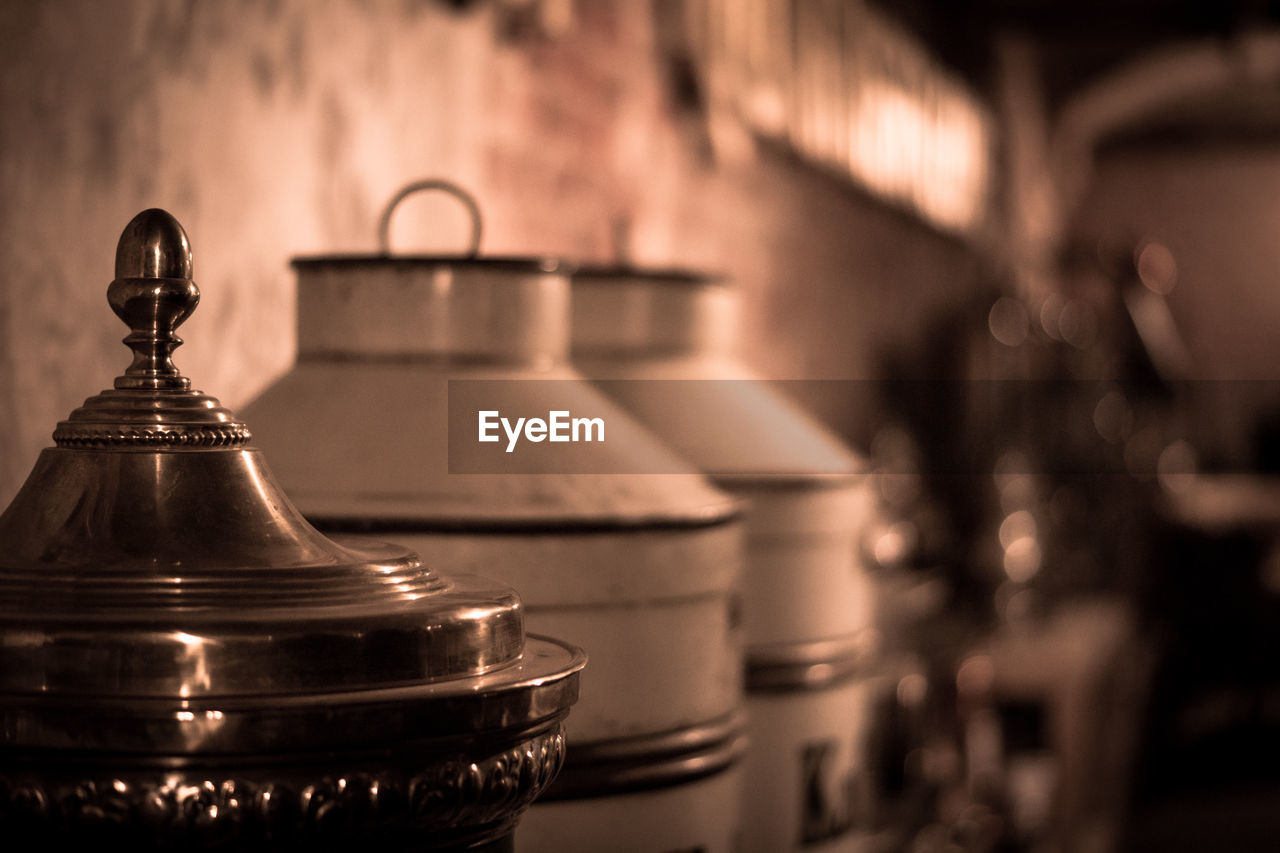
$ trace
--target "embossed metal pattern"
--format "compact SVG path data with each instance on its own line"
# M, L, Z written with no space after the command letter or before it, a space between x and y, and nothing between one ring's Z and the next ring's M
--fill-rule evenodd
M298 843L327 848L339 842L385 843L431 838L433 848L446 844L468 845L509 832L522 811L554 780L566 757L563 727L558 722L487 753L465 752L439 745L405 750L393 759L348 757L320 764L303 756L235 767L139 765L114 774L93 766L31 766L21 760L6 760L0 771L0 831L9 842L39 837L46 845L52 841L100 844L107 841L175 849L192 846L243 849L260 844L274 849Z
M72 447L94 447L112 445L146 446L221 447L247 443L251 436L247 428L240 425L214 426L201 426L197 430L171 426L152 428L122 427L118 428L77 425L64 427L60 425L53 435L55 442L61 446Z

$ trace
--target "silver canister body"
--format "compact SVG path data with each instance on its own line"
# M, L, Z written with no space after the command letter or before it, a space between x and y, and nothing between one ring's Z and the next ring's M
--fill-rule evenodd
M599 850L601 832L611 833L609 850L728 849L738 831L738 800L730 796L744 744L739 590L742 556L740 507L567 365L569 281L554 260L385 255L311 257L293 262L298 276L299 353L295 366L248 407L260 444L270 450L284 489L318 529L403 542L446 571L482 571L519 591L530 631L550 632L584 648L589 658L568 733L567 763L556 783L522 819L516 850ZM530 409L588 412L606 422L609 440L589 450L601 454L598 473L566 473L551 465L526 473L451 473L448 449L450 382L503 382L510 401Z
M750 745L743 767L741 851L815 850L859 850L867 840L870 791L868 741L876 692L875 662L878 648L873 587L858 558L858 538L871 506L860 459L811 417L732 356L737 308L735 292L718 280L695 273L624 268L580 269L573 277L572 361L597 385L703 471L719 487L748 503L744 584L745 668Z

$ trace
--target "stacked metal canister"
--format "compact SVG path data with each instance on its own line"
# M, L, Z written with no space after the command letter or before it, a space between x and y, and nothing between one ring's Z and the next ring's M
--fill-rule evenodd
M615 268L578 270L573 283L573 359L576 366L723 489L748 502L744 588L747 653L745 667L751 743L744 768L741 851L854 850L867 842L866 817L871 795L867 755L876 680L873 666L878 644L870 581L857 562L858 538L869 508L860 460L807 414L733 358L737 295L719 279L687 272Z
M452 187L429 182L407 188L386 210L382 254L298 258L298 358L295 367L246 409L287 493L320 530L386 538L409 545L445 571L482 570L519 590L530 628L568 638L588 653L579 703L568 726L569 753L561 777L522 820L517 850L729 851L739 835L739 762L744 747L739 582L742 561L740 503L717 489L569 367L570 279L554 259L389 254L385 228L398 200L411 191ZM496 383L523 414L558 410L589 414L608 424L607 440L585 449L590 465L568 474L546 458L520 473L459 473L459 458L449 456L450 404L468 384ZM463 423L474 431L475 411Z
M140 847L322 847L370 837L393 849L705 851L854 850L863 838L872 665L877 645L869 583L854 558L866 501L860 460L806 414L732 358L735 295L719 281L698 275L628 269L582 270L572 277L554 258L480 258L476 203L448 183L429 181L408 186L385 209L380 254L298 258L298 362L246 409L260 452L242 422L178 373L171 360L178 326L198 302L186 233L162 210L141 213L122 235L109 302L131 328L129 370L65 421L0 525L0 830L16 842L113 837ZM529 453L515 467L475 468L471 398L493 392L516 414L581 413L609 430L575 454ZM391 216L404 197L423 190L447 190L468 204L477 232L468 254L394 255L386 247ZM269 456L287 499L261 459Z

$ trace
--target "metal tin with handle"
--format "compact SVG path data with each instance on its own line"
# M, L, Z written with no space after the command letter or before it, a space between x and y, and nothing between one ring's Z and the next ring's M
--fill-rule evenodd
M576 365L604 391L702 470L716 485L748 503L744 597L746 645L745 675L751 744L744 765L742 851L854 850L866 839L867 755L878 639L871 581L857 560L857 540L870 506L860 460L821 425L734 357L736 294L718 278L693 272L620 266L577 269L573 277L572 358Z
M520 849L600 850L592 823L607 826L614 849L728 849L738 825L730 778L743 747L741 636L736 605L741 556L738 502L719 491L568 366L569 283L564 265L552 258L478 256L478 218L474 202L455 186L435 180L411 185L395 196L382 218L382 253L307 257L292 261L298 277L299 354L296 365L249 406L261 442L273 455L283 487L321 530L389 538L413 547L447 571L482 568L519 591L531 629L562 635L586 649L591 660L568 732L573 745L559 781L526 816L516 843ZM462 383L501 382L524 412L586 411L608 423L608 440L593 447L601 471L568 474L552 462L523 473L459 473L451 470L449 411ZM386 243L396 205L418 191L442 189L465 200L477 232L469 252L453 255L391 253Z

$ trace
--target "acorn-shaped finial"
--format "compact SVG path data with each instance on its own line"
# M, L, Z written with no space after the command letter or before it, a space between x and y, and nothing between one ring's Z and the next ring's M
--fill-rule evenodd
M118 242L115 266L115 276L122 279L141 278L168 278L188 280L192 279L192 253L186 232L174 217L166 211L158 208L151 208L138 213L124 229Z
M87 448L151 448L178 447L198 449L236 448L247 443L249 430L213 397L191 389L191 383L172 363L172 352L183 341L173 332L195 309L201 294L192 279L192 255L187 235L175 218L162 209L148 209L135 216L123 230L117 248L116 277L107 290L109 305L132 330L122 341L134 351L131 365L114 382L114 388L88 399L55 429L54 438L59 447Z
M115 388L182 389L191 387L189 380L182 376L172 361L172 353L183 341L173 332L198 305L199 291L192 279L192 253L186 233L174 217L164 210L153 208L139 213L126 225L118 243L115 268L116 278L108 288L108 301L115 312L132 330L123 342L134 351L133 361L124 374L115 380Z

